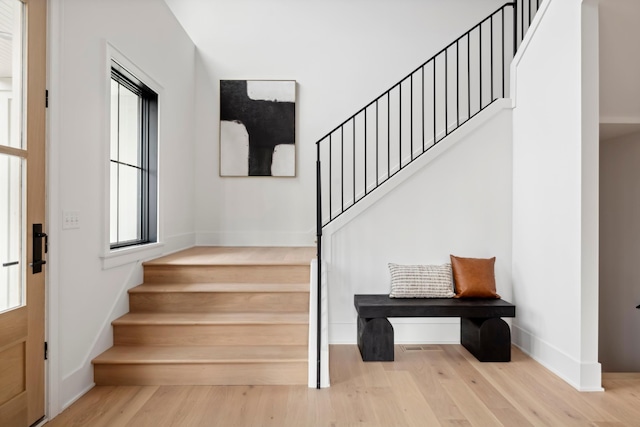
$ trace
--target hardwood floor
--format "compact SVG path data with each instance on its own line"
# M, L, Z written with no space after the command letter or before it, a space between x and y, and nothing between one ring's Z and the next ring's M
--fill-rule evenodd
M640 426L640 374L605 374L603 382L606 393L580 393L514 347L511 363L480 363L460 345L436 345L396 346L396 362L362 362L356 346L332 345L331 350L331 387L323 390L309 389L305 386L97 386L45 426L53 427L88 426L94 427L145 426L279 426L436 426L592 426L597 427Z

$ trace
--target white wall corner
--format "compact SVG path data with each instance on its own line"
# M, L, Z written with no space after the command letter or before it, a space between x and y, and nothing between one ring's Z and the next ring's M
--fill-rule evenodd
M601 367L598 362L599 348L599 208L599 173L600 169L599 114L600 105L599 94L599 21L598 0L583 0L581 11L581 61L582 109L581 113L582 127L582 140L581 179L582 183L581 206L581 315L580 323L581 327L580 356L582 363L580 377L580 390L587 391L601 390Z
M317 388L317 319L318 308L317 306L318 274L318 266L317 259L313 259L311 263L310 284L309 329L308 356L308 388ZM320 368L320 387L325 388L330 387L329 366L329 345L328 322L327 276L325 268L323 268L320 287L322 291L321 304L321 344L320 357L321 361Z
M60 262L58 257L48 260L47 275L47 301L46 338L49 344L49 358L46 364L46 396L47 402L46 415L50 420L61 412L60 399L60 376L59 325ZM46 177L48 198L47 199L47 222L51 253L59 253L59 229L50 225L60 223L60 213L61 209L59 185L60 169L60 144L60 96L51 96L51 108L47 109L47 158ZM60 78L62 71L62 64L52 59L60 57L62 33L64 29L61 23L64 3L62 0L49 0L47 49L49 53L47 67L47 88L59 87Z
M189 232L170 236L166 236L163 240L165 246L162 256L166 255L186 249L193 247L196 243L196 234L193 232Z

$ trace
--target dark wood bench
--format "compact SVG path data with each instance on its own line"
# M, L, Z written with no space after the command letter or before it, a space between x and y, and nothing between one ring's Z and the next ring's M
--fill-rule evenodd
M363 361L394 361L394 330L387 318L393 317L461 317L461 344L481 362L507 362L511 360L511 337L509 327L501 317L515 317L515 305L501 299L409 298L391 298L387 295L354 295L354 302L358 315L357 334L358 344Z

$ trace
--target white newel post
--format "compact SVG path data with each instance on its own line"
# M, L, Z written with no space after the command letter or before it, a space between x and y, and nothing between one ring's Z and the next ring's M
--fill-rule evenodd
M321 286L322 293L321 304L321 357L320 384L322 388L326 388L330 386L329 371L329 354L328 331L327 281L326 266L322 269L321 283L318 285L318 264L316 258L311 263L309 322L309 350L308 354L309 366L309 380L308 384L309 388L316 388L317 384L317 287Z

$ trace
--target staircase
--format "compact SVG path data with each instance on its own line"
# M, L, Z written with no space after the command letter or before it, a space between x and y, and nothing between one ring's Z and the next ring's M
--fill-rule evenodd
M315 256L315 248L236 248L196 247L144 263L144 283L129 290L130 312L113 321L114 346L94 359L94 380L97 385L251 385L308 384L308 347L310 262Z

